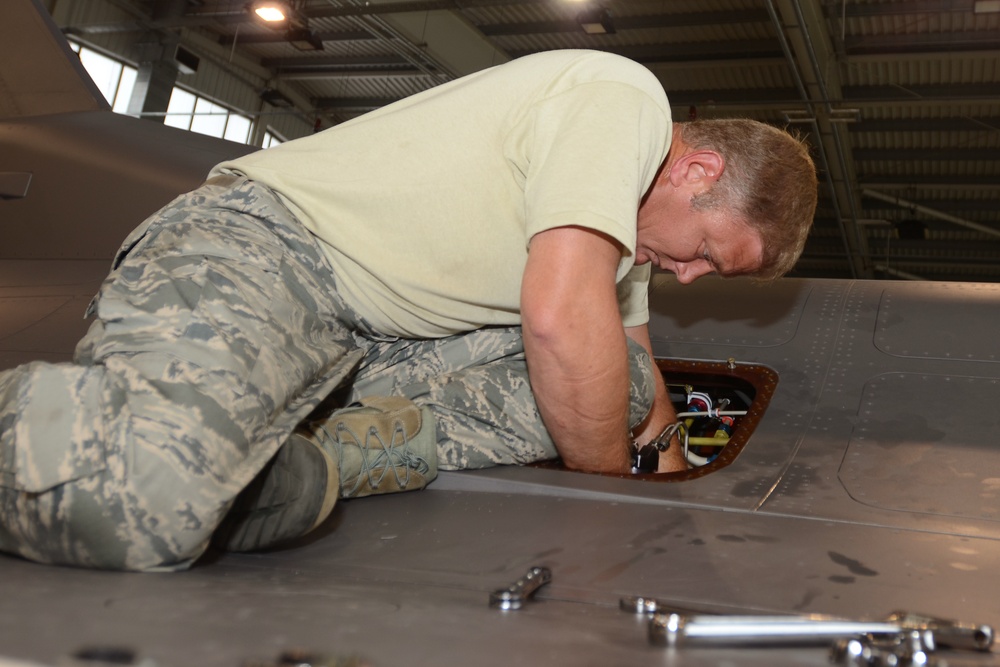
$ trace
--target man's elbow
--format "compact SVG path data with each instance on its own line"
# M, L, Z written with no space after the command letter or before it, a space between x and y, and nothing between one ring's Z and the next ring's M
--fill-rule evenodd
M534 344L539 347L548 348L555 347L561 339L565 337L574 325L574 314L565 308L561 308L550 303L535 303L523 301L521 314L523 335L526 340L526 345Z

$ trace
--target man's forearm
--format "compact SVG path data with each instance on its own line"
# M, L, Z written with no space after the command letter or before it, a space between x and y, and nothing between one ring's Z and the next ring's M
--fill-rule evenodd
M629 382L627 348L617 302L615 275L621 255L621 247L608 237L590 230L575 228L555 228L538 234L532 239L521 291L521 317L529 376L541 416L565 464L572 468L591 471L627 472L630 464L628 422Z
M555 340L535 337L526 326L525 346L529 362L529 376L542 418L565 464L570 468L599 472L627 472L630 466L629 438L627 421L629 396L627 355L624 337L619 326L618 340L601 339L587 343L586 338L564 337Z

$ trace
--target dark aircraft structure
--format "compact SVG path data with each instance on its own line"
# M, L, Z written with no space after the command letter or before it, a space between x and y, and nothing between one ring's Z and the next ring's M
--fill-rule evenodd
M184 574L131 574L51 567L0 555L0 667L39 665L234 667L245 665L503 666L518 665L995 665L990 628L1000 624L1000 420L1000 286L993 284L787 279L768 286L706 278L686 287L658 274L651 289L653 347L684 421L691 471L669 475L606 476L569 472L557 463L442 474L425 491L342 501L322 529L289 548L256 554L211 554ZM43 9L32 0L13 0L0 27L0 369L33 360L66 361L88 324L81 317L121 238L152 211L199 182L212 164L253 149L114 114L107 107ZM890 614L901 611L964 622L957 627Z

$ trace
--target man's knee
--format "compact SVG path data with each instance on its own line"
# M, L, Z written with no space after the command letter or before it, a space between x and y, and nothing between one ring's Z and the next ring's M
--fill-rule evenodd
M112 570L167 571L186 569L204 552L214 526L182 532L159 526L156 521L165 514L153 507L149 494L139 503L131 493L121 491L116 484L101 484L104 473L91 477L62 484L42 492L32 492L0 486L0 550L42 563Z
M204 449L177 429L154 425L151 416L166 417L163 404L136 416L118 377L108 377L104 368L35 363L0 374L0 550L42 562L109 569L166 570L186 568L202 553L221 513L220 482L214 474L201 475L206 485L198 491L186 481ZM176 465L164 465L169 458Z

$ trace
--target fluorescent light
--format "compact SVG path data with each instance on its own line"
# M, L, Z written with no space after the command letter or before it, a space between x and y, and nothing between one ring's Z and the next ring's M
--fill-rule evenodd
M257 8L255 12L260 18L266 21L273 22L283 21L288 17L279 9L275 7L266 6Z
M268 23L279 23L287 21L291 16L292 10L288 2L280 0L256 0L250 4L251 11L259 18Z
M1000 13L1000 0L976 0L974 3L974 13Z

